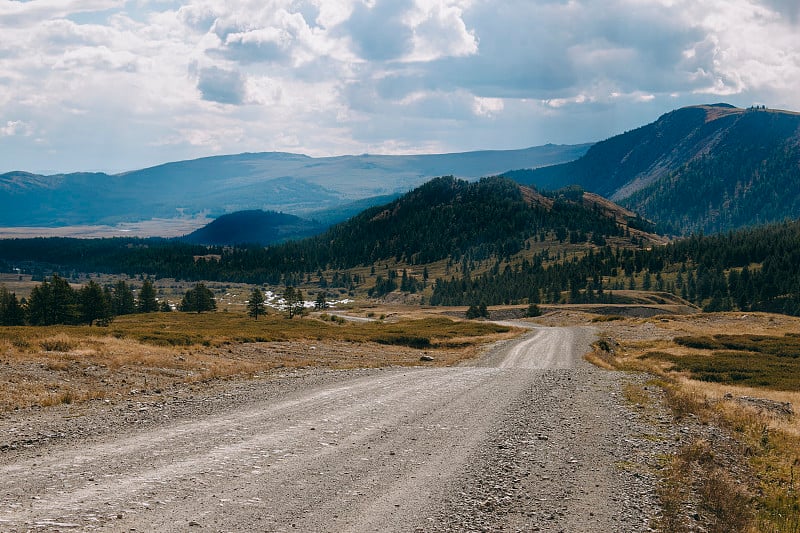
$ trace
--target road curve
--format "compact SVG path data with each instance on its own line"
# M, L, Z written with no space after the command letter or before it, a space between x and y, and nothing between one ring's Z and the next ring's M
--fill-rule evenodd
M630 427L631 416L618 397L621 375L594 369L581 359L594 335L589 328L536 328L521 338L496 347L471 367L394 369L360 375L341 372L301 390L286 390L230 408L158 423L154 427L56 443L37 453L0 454L0 530L5 531L460 531L464 530L641 531L649 516L648 488L637 501L628 494L638 478L614 466L623 455L633 462L636 454L622 434L634 435L642 429Z

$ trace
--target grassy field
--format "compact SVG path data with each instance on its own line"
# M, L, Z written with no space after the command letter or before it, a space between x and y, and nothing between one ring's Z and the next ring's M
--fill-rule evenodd
M474 356L481 344L516 334L511 328L488 323L455 320L418 313L409 317L392 316L390 320L351 322L327 314L289 320L277 314L254 320L234 311L202 314L160 313L119 317L108 327L53 326L49 327L0 327L0 411L24 407L79 402L100 398L110 400L135 394L158 394L186 384L226 378L254 376L278 369L307 367L346 368L425 364L446 365ZM435 358L432 362L420 362L421 354Z
M668 460L660 493L664 514L660 526L667 531L692 531L679 515L691 504L713 519L705 525L708 531L726 531L792 533L800 532L800 499L798 495L800 471L800 420L792 407L800 404L800 319L759 313L719 313L687 317L665 316L646 319L620 319L593 322L603 332L594 352L587 358L605 367L649 372L656 377L652 383L662 387L678 424L697 423L724 428L727 436L711 441L701 438L693 441Z

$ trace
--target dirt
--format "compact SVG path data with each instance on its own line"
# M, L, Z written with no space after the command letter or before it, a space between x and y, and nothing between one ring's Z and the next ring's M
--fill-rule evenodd
M538 328L518 340L499 342L469 366L339 370L297 369L250 381L186 387L167 397L133 397L113 403L99 402L9 413L0 417L0 531L16 531L647 531L659 511L654 492L659 470L658 458L675 448L675 429L668 414L626 401L622 390L630 384L646 388L646 376L603 371L581 360L596 332L586 327Z

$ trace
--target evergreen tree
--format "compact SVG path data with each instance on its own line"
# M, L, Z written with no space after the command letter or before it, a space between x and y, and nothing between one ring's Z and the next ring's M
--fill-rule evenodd
M187 291L184 296L180 305L180 310L184 312L192 312L199 313L216 310L216 303L213 292L208 289L203 282L196 284L194 288Z
M17 326L24 325L25 321L25 315L24 310L17 298L15 293L8 291L5 286L0 286L0 325L9 326Z
M94 280L90 280L87 285L83 286L78 292L77 296L78 306L81 321L86 323L91 327L96 320L100 323L106 323L112 318L111 308L111 304L108 300L102 288Z
M329 306L326 296L325 292L319 291L315 303L315 308L318 310L326 310Z
M156 299L156 292L153 283L148 277L144 281L139 293L139 297L138 301L137 310L140 313L146 313L157 312L159 309L158 303Z
M40 285L33 288L28 304L29 318L31 325L76 324L78 316L76 293L64 278L54 274L49 282L45 279Z
M304 297L300 289L296 289L292 286L288 286L283 295L285 310L287 318L292 319L294 316L302 314L304 310Z
M526 314L527 317L536 317L541 316L542 312L538 305L534 303L531 303L527 309Z
M136 304L131 287L123 280L120 280L115 283L111 296L111 305L113 314L116 316L131 314L136 312Z
M264 296L262 292L259 288L254 288L247 303L248 315L256 320L257 320L260 315L266 315L266 308L264 302Z

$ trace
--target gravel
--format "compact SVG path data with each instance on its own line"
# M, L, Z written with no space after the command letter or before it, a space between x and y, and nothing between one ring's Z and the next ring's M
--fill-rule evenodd
M622 392L626 384L646 388L646 376L598 370L581 359L594 332L586 328L540 328L521 339L496 346L470 367L332 371L304 370L248 382L233 382L179 391L168 397L150 395L111 405L102 402L5 414L0 420L0 530L7 531L517 531L647 531L660 512L654 495L662 456L672 452L682 438L671 417L652 401L645 407L627 401ZM647 386L646 392L656 398L660 391Z

